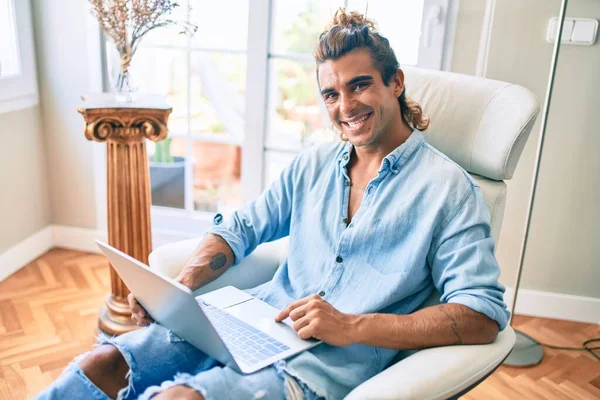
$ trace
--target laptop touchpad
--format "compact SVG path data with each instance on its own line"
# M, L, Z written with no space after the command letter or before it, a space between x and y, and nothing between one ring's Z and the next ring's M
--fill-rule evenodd
M202 295L198 297L218 308L223 309L242 303L249 300L254 298L252 296L241 290L232 286L228 286L221 288Z

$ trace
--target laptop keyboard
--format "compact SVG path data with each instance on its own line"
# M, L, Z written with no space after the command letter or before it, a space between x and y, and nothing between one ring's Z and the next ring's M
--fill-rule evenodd
M237 318L203 300L199 299L198 302L236 361L240 359L248 364L253 364L272 357L289 349L289 347Z

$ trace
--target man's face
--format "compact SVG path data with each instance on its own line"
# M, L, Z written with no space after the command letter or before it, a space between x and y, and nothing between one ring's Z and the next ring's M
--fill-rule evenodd
M377 145L385 135L391 134L396 125L401 123L401 119L398 98L402 92L404 85L402 72L399 70L387 86L383 82L381 74L373 65L370 53L367 49L360 49L347 54L336 60L328 60L318 66L318 77L322 96L331 120L345 135L354 146L365 146L372 147Z

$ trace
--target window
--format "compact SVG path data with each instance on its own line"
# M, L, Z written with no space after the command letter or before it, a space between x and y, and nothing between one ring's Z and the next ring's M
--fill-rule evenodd
M402 65L416 65L440 70L449 64L452 11L451 0L400 0L393 2L382 0L357 1L347 0L229 0L211 1L190 0L181 2L177 17L197 24L200 30L191 38L162 30L154 31L145 39L133 60L132 74L141 91L163 93L174 108L169 120L171 164L159 163L166 144L149 143L154 228L197 235L207 228L216 212L227 214L247 201L256 197L302 149L320 142L337 139L333 133L316 85L316 70L312 54L319 35L337 8L343 6L360 11L377 20L381 33L389 38Z
M16 27L16 21L14 11L14 6L11 0L0 0L0 77L5 78L15 76L20 74L20 62L19 57Z
M156 30L143 40L140 48L133 59L132 68L133 79L139 83L139 91L163 93L174 109L169 119L169 141L157 144L149 142L150 169L153 206L183 209L188 214L199 211L212 213L227 212L239 207L242 203L240 166L242 153L241 146L244 134L244 118L246 75L246 36L248 20L248 1L230 1L181 3L174 18L195 22L199 29L193 37L180 36L175 30ZM167 164L156 156L167 145L171 160ZM231 8L237 8L237 13L231 13Z
M30 6L28 1L0 0L0 113L10 112L35 105L38 101L31 17Z

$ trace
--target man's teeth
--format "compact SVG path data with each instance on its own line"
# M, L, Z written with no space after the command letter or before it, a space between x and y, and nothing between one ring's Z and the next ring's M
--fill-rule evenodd
M367 114L359 120L354 122L347 122L347 124L351 127L353 127L359 125L365 121L370 115L371 114Z

